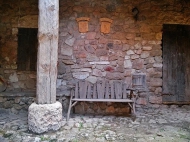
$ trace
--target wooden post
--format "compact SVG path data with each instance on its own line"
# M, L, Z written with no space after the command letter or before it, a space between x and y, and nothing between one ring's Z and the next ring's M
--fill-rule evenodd
M56 89L57 69L58 48L58 38L59 18L59 0L39 0L39 8L38 29L38 50L37 71L37 104L48 104L55 103L56 101Z

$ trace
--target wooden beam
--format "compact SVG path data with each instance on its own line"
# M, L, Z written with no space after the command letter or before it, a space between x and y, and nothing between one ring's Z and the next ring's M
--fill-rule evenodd
M56 101L56 89L57 69L58 48L58 38L59 18L59 0L39 0L39 8L38 29L38 50L37 71L37 103L40 104L46 104L55 103Z

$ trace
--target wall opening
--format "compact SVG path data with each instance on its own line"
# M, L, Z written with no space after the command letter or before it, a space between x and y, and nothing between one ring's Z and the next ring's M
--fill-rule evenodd
M18 40L17 57L17 66L19 71L36 71L37 55L38 40L37 36L38 30L37 28L19 28L18 31Z

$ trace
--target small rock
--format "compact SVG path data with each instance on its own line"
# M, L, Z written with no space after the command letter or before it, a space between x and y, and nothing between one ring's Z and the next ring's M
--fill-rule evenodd
M40 142L41 140L41 138L37 137L36 136L34 142Z

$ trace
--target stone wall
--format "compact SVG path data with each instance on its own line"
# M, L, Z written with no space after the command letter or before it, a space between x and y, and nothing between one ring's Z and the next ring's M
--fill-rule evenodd
M38 26L38 1L36 0L27 1L23 0L19 1L5 1L1 0L0 3L0 77L2 77L6 81L8 86L7 90L22 89L35 89L36 83L36 72L30 71L18 71L17 68L17 50L18 42L17 44L18 39L17 36L18 32L18 28L37 28Z
M142 84L139 98L137 102L139 108L146 107L158 107L162 102L162 28L163 24L190 24L190 20L189 16L190 12L190 2L183 0L175 1L177 0L134 0L136 1L128 0L90 0L60 0L60 22L59 53L58 74L57 87L59 91L63 91L65 95L69 95L69 90L67 90L67 84L72 82L76 79L84 79L93 83L100 79L104 78L110 80L122 80L133 87L133 75L145 75L146 79L145 84ZM4 77L4 79L8 81L9 89L11 90L15 88L30 89L35 89L35 72L23 72L17 71L16 58L17 60L17 38L18 28L20 27L37 28L38 6L37 0L26 1L24 0L20 0L19 2L7 1L0 1L0 59L0 75ZM108 18L113 20L110 31L107 35L100 32L100 18ZM78 29L78 23L76 19L81 17L86 17L90 18L88 25L88 32L84 33L80 33Z

